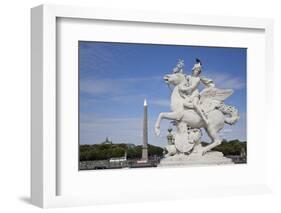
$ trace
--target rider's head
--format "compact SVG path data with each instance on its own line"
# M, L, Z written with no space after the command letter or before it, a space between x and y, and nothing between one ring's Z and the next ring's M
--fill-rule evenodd
M193 67L192 70L193 75L198 76L199 76L202 70L202 64L200 60L198 59L196 59L196 62Z

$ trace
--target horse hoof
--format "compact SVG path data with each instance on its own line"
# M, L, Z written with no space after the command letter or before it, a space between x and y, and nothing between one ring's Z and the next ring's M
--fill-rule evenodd
M159 128L155 128L154 131L156 136L159 136L160 134L160 129Z

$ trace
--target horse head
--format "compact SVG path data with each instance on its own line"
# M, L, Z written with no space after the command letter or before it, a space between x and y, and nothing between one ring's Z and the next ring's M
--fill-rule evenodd
M181 72L175 72L177 73L168 74L163 77L164 81L168 84L170 84L174 86L176 86L182 83L186 80L185 77L185 75Z

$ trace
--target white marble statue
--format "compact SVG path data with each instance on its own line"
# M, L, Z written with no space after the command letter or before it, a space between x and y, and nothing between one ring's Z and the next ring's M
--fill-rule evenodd
M173 156L177 154L183 153L184 154L191 154L191 152L197 154L202 149L201 142L200 138L201 140L202 133L200 129L188 129L186 128L186 124L183 122L181 122L175 126L177 126L177 132L176 134L172 134L173 136L173 142L164 147L164 148L166 152L165 157Z
M192 75L185 75L183 69L185 63L181 59L173 70L172 74L168 74L164 76L165 82L170 86L172 86L171 101L171 112L161 112L155 124L155 134L160 135L160 124L162 119L172 120L176 125L177 129L174 135L174 144L166 146L168 153L166 156L172 156L176 154L184 154L199 153L201 156L205 154L213 148L221 144L222 140L218 132L224 127L225 123L231 125L237 122L239 118L238 111L232 106L225 105L223 101L233 94L233 89L220 89L216 88L214 82L210 79L200 76L202 69L202 64L200 60L196 58L196 62L192 69ZM203 148L200 142L201 134L200 128L204 128L213 142ZM200 93L198 87L201 82L205 87ZM195 136L195 140L191 138ZM188 128L192 128L189 131Z

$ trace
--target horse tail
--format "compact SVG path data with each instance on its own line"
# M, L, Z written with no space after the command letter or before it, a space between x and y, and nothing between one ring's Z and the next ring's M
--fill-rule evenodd
M239 119L239 115L238 111L235 107L227 105L222 103L219 107L219 109L224 115L228 115L229 116L225 116L225 120L224 122L231 125L235 124Z

